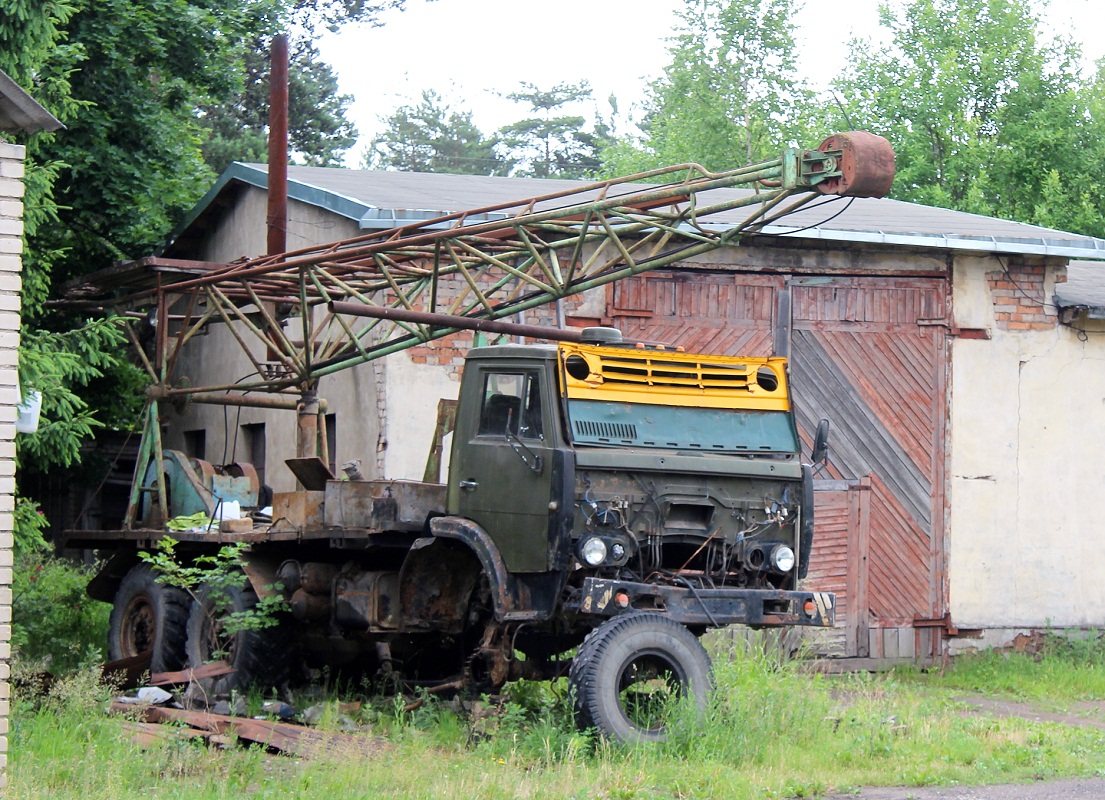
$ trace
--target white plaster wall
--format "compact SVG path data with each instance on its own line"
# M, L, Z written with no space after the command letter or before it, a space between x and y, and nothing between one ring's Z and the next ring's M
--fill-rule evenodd
M266 445L266 483L279 493L296 489L296 480L283 461L296 455L297 415L295 411L209 405L194 403L182 415L166 403L163 413L168 425L164 438L165 448L184 450L184 432L197 429L206 429L206 459L216 464L250 460L240 426L261 423L265 425ZM318 395L328 403L327 413L336 413L337 438L329 444L337 466L349 460L360 460L366 476L375 476L380 423L376 403L376 375L372 365L364 365L321 378ZM208 385L234 382L254 369L224 325L214 327L209 335L195 338L186 348L187 355L181 361L182 374L191 375L194 386L200 378Z
M385 418L387 439L382 473L389 478L421 480L424 474L436 424L439 399L457 399L459 391L459 380L451 377L445 369L439 366L414 364L406 352L402 351L386 357L385 362L387 381ZM449 457L448 439L443 450L442 477L444 481Z
M267 244L267 195L264 189L246 186L233 206L218 216L216 227L201 250L200 259L220 262L265 254ZM289 199L286 244L288 251L352 237L362 233L356 221L342 217L319 207Z
M1103 491L1100 463L1105 442L1105 336L1090 336L1082 342L1075 331L1060 325L1048 330L1007 330L995 324L985 272L997 266L988 258L956 259L953 298L957 326L986 328L992 332L992 340L953 339L952 350L948 557L950 609L954 623L961 628L1004 628L1105 626L1105 529L1099 504ZM1046 286L1049 303L1053 296L1054 269L1049 269Z
M297 414L293 411L191 404L183 415L166 403L165 418L168 424L164 442L166 448L184 449L184 432L197 429L206 429L206 459L215 463L249 460L240 427L263 422L266 436L266 481L277 493L296 489L295 478L282 462L296 455ZM337 440L330 443L337 466L357 458L367 476L376 476L380 421L377 408L377 384L382 375L370 364L321 378L318 395L329 403L328 413L337 414ZM267 200L265 191L248 186L236 204L221 217L199 254L199 259L222 262L265 252ZM177 374L190 377L192 385L232 384L255 370L225 324L210 325L208 334L194 338L186 347ZM355 236L359 231L356 223L316 207L291 200L289 204L287 246L293 249ZM244 333L256 357L263 358L264 347Z

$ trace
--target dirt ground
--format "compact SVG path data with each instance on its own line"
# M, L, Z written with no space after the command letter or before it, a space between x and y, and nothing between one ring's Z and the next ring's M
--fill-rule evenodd
M967 787L866 787L856 794L840 794L825 796L825 800L1105 800L1105 778L1088 779L1047 781L1025 784L1013 784ZM985 716L1014 717L1079 726L1094 727L1105 730L1105 703L1081 703L1064 712L1041 709L1031 704L981 697L960 698L973 709L969 713Z
M979 787L922 787L864 788L859 794L828 795L823 800L1100 800L1105 797L1105 779L1092 779L1049 781L1030 784L1008 785L995 785Z

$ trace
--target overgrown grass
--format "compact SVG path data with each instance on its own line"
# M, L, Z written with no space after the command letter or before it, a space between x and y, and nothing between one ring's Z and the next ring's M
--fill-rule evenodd
M686 711L672 726L670 741L659 747L624 748L611 746L574 730L563 684L513 684L503 703L480 701L464 704L426 697L417 709L407 701L365 703L360 709L341 709L335 704L323 723L336 730L354 722L385 744L375 757L338 751L307 761L241 748L222 752L191 743L165 742L143 752L129 742L120 722L98 713L106 695L84 673L61 685L45 704L16 703L6 797L104 800L133 797L197 800L212 798L616 798L802 798L867 785L973 784L1105 773L1105 732L1092 728L964 715L954 699L965 686L989 692L984 677L993 674L999 693L1007 690L1006 674L1024 672L1017 691L1026 697L1050 697L1046 682L1074 687L1085 669L1103 669L1102 662L1053 651L1037 662L1027 657L986 657L958 662L945 672L827 677L781 661L755 646L736 645L714 653L717 690L704 720Z
M966 692L1005 696L1016 700L1047 704L1052 707L1065 708L1081 701L1105 700L1105 639L1102 634L1087 635L1083 632L1045 633L1040 653L1034 654L988 651L956 657L952 669L921 671L913 666L896 669L896 677L903 682Z

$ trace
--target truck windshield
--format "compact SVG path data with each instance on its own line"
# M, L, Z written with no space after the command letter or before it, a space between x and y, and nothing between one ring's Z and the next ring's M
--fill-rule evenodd
M570 399L568 405L571 433L576 444L585 445L658 448L740 454L790 454L799 452L800 446L792 416L786 412L703 408Z

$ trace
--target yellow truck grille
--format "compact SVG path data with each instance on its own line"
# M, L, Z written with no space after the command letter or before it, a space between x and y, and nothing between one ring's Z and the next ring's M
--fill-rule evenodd
M790 411L786 377L785 359L697 355L669 350L647 349L616 345L601 346L572 343L560 343L562 390L568 398L718 408Z

